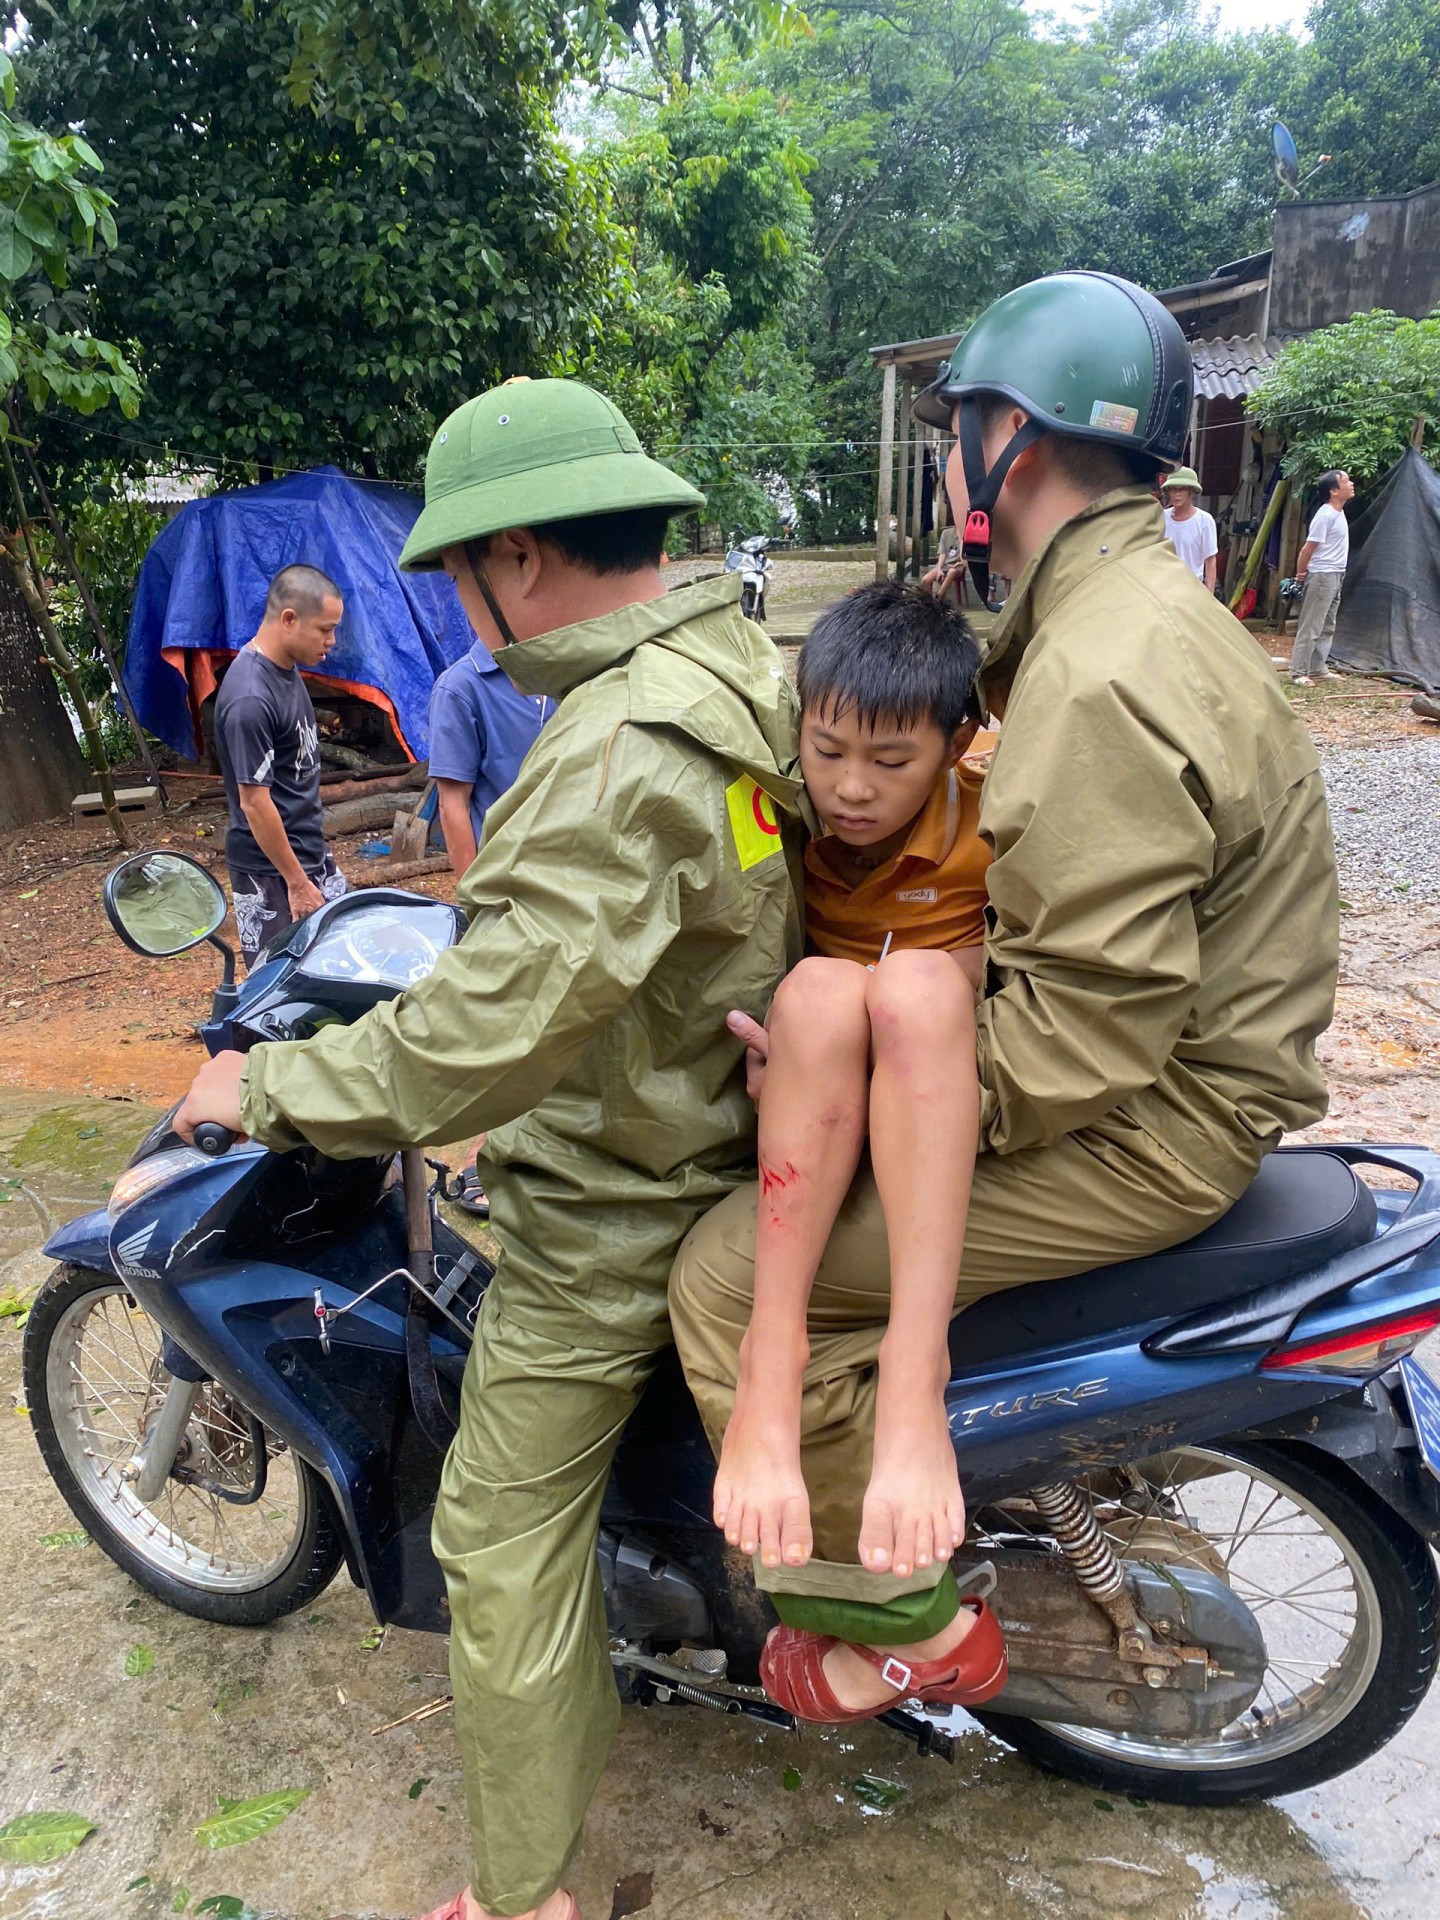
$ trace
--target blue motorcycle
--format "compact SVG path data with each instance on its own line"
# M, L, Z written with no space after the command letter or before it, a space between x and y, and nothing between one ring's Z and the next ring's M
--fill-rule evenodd
M1215 1804L1293 1791L1347 1770L1385 1744L1418 1706L1436 1671L1440 1526L1440 1392L1411 1352L1440 1321L1440 1157L1411 1147L1365 1144L1279 1150L1231 1212L1196 1239L1158 1255L991 1297L954 1321L950 1418L972 1525L955 1567L964 1589L989 1594L1009 1641L1010 1680L982 1722L1034 1762L1098 1786L1167 1800ZM277 1154L207 1127L187 1147L164 1120L141 1143L104 1209L66 1225L46 1248L58 1267L29 1315L24 1366L34 1430L54 1482L95 1542L152 1596L226 1626L260 1625L311 1603L344 1566L381 1621L444 1632L447 1604L429 1539L431 1511L489 1264L443 1217L444 1169L432 1181L420 1153L339 1161L308 1148ZM634 1703L693 1705L790 1724L756 1685L758 1652L772 1617L740 1559L708 1522L713 1460L673 1356L661 1362L620 1450L598 1540L618 1688ZM104 898L116 930L137 950L162 956L210 940L226 958L205 1038L212 1049L302 1038L406 991L464 931L455 910L415 894L371 889L326 905L278 937L239 989L219 929L224 895L198 863L170 852L134 855L110 874ZM895 1733L942 1757L951 1751L950 1720L918 1707L885 1716Z

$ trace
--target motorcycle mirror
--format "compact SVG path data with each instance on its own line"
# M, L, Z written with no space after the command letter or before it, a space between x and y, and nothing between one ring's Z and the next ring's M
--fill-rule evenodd
M224 893L209 872L186 854L167 852L142 852L125 859L106 878L103 895L106 912L115 931L130 949L154 957L172 956L213 938L228 911Z

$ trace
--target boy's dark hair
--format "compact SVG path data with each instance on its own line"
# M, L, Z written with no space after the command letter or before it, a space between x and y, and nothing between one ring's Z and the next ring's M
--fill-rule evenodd
M975 710L974 689L980 662L980 649L965 615L921 588L888 580L860 587L822 615L801 648L796 679L802 709L843 716L854 710L861 724L873 731L888 718L910 727L929 719L949 737Z
M674 510L666 506L633 508L534 525L529 529L537 538L557 548L564 557L598 575L617 575L635 572L658 565L663 554L666 531ZM495 536L484 536L467 543L467 554L483 561Z

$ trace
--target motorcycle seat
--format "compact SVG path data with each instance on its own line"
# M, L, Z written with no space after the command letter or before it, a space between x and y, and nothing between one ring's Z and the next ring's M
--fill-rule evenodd
M952 1372L958 1377L1050 1347L1096 1340L1161 1319L1174 1319L1316 1268L1375 1237L1378 1219L1373 1194L1344 1159L1320 1148L1281 1149L1266 1157L1254 1182L1229 1210L1200 1235L1164 1251L1055 1280L1033 1283L993 1294L963 1310L950 1324Z

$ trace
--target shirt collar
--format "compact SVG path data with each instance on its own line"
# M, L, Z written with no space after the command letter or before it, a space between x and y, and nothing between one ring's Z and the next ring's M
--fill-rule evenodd
M484 642L477 639L472 645L467 657L476 672L484 676L499 671L499 664L494 655Z

